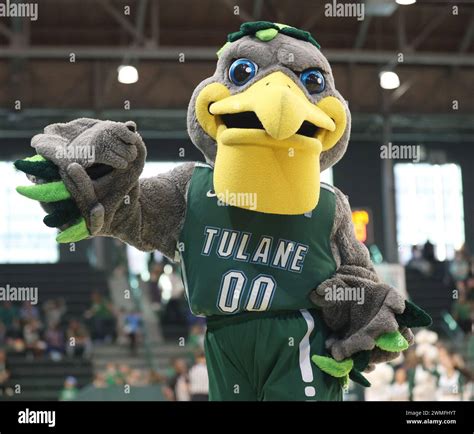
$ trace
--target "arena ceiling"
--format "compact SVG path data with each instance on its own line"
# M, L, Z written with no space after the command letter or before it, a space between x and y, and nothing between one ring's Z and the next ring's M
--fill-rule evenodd
M40 0L38 4L38 21L21 18L0 18L0 129L4 135L27 134L45 121L64 120L80 115L118 118L131 116L123 111L124 101L130 101L131 109L147 128L177 136L184 135L184 112L193 89L202 79L212 74L216 58L215 53L225 40L227 33L237 30L242 22L262 19L290 24L310 31L320 43L324 52L332 63L337 86L349 103L355 119L355 129L372 136L370 128L378 130L384 116L390 115L393 122L409 134L426 125L454 134L450 139L473 142L474 86L474 1L419 1L413 6L399 6L392 0L365 0L365 18L326 16L327 4L333 4L334 0L79 0ZM384 68L395 68L403 84L395 91L384 91L379 87L378 74ZM126 85L116 82L117 65L131 63L137 66L141 78L136 84ZM130 6L130 15L123 14L126 6ZM16 110L15 104L21 101L21 110ZM396 61L401 52L403 63ZM338 4L351 3L338 0ZM72 53L76 61L70 62Z

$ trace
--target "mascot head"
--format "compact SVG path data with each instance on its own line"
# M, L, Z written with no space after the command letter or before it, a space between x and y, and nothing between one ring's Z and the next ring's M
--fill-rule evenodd
M208 163L214 166L214 190L219 197L240 194L253 194L256 199L254 210L265 213L295 215L309 212L317 206L320 192L320 172L332 166L343 156L348 143L350 128L350 112L345 101L336 89L331 69L318 44L309 33L289 26L267 22L244 23L238 32L229 35L227 43L219 50L217 66L214 75L200 83L194 92L188 110L188 130L193 143L203 152Z

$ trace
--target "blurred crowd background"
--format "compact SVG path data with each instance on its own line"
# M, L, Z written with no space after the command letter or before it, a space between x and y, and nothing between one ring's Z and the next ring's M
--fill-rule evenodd
M44 364L52 369L46 371L51 375L56 365L57 382L54 390L57 396L49 395L50 399L70 400L79 399L81 389L86 390L85 397L94 396L91 390L110 389L112 398L122 395L127 400L127 389L149 389L154 398L174 401L207 400L208 393L207 374L203 343L206 328L205 319L194 317L188 309L178 265L171 263L157 252L149 256L136 251L128 257L123 245L124 254L111 272L108 282L138 282L140 300L132 300L128 308L114 304L110 291L92 291L86 309L79 315L69 315L67 297L47 299L37 305L26 302L3 302L0 306L0 399L18 399L18 393L15 389L22 384L22 371L16 366L31 366L33 376L35 367ZM474 305L474 258L464 249L457 251L453 260L444 263L445 273L442 278L455 294L448 316L452 321L451 326L455 334L449 336L438 327L438 332L430 330L417 331L415 345L392 363L380 365L367 376L373 387L366 389L352 383L344 395L345 400L474 400L474 379L472 370ZM432 255L432 245L413 246L413 256L405 266L421 276L432 275L439 264ZM154 320L150 324L163 336L157 341L150 338L143 315L151 314ZM141 258L148 271L145 277L131 274L130 263L137 267L137 255ZM84 376L74 374L78 366L93 366ZM139 304L145 301L150 309L144 313ZM150 350L157 363L149 363ZM30 364L26 365L19 363L21 359Z

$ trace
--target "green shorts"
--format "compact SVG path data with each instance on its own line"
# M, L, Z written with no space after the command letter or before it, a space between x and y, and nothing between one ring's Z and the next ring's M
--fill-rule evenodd
M322 372L310 359L313 354L326 355L325 344L327 329L316 310L302 310L287 312L248 312L231 316L217 316L208 318L208 328L205 341L206 356L208 368L210 389L209 398L215 401L251 401L292 400L326 401L342 399L342 389L339 380Z

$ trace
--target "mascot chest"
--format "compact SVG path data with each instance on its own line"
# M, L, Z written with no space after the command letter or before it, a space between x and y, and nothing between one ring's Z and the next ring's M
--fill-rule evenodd
M335 210L335 194L331 191L322 187L319 204L311 214L291 216L261 213L224 204L213 192L213 173L210 167L197 167L194 173L188 190L186 215L178 246L185 285L192 310L196 314L206 316L225 313L235 313L241 310L260 310L299 309L313 307L308 295L316 286L334 273L336 266L332 253L330 242Z

